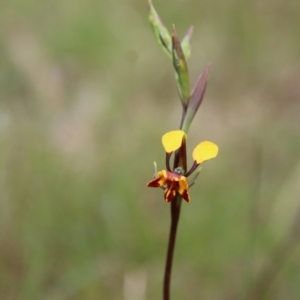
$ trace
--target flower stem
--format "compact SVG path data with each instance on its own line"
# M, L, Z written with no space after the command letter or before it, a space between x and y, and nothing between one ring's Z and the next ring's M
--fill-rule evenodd
M171 208L171 224L169 234L169 238L167 254L165 268L164 280L163 293L163 300L170 300L170 286L172 266L177 230L180 214L181 205L182 199L178 192L176 196L170 204ZM183 139L182 144L179 150L175 153L174 163L173 167L174 169L179 166L185 170L187 169L186 146L185 139ZM186 132L189 127L185 128ZM184 112L183 117L184 119Z
M170 286L171 276L174 248L176 239L177 227L179 219L181 206L181 198L178 194L175 199L171 202L171 223L169 235L169 240L167 253L164 278L163 296L163 300L170 300Z

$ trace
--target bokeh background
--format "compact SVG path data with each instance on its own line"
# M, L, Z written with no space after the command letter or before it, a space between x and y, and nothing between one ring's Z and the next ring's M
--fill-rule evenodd
M147 20L146 0L61 0L12 0L0 2L0 298L4 300L81 300L110 299L141 300L161 299L162 280L170 218L168 204L164 202L161 189L146 189L146 182L151 179L154 159L163 169L164 155L160 140L162 134L179 126L181 112L171 63L156 43ZM153 3L169 29L174 22L181 38L189 25L193 24L192 55L188 62L192 86L208 62L212 64L206 96L189 132L188 153L202 140L211 140L219 145L219 156L203 167L196 186L191 189L191 204L183 203L172 278L172 299L252 299L300 299L300 90L300 2L296 0L213 1L209 0L157 0Z

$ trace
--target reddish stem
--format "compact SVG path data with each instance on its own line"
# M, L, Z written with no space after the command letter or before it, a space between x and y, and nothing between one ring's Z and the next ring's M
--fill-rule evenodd
M173 259L174 250L175 246L176 236L180 213L181 205L182 200L180 195L177 193L176 197L171 202L171 224L170 228L169 237L168 247L166 261L164 278L163 295L163 300L170 300L170 287L171 275ZM179 150L175 154L174 163L173 168L180 166L185 170L187 169L186 148L186 142L185 137Z
M164 278L163 296L163 300L170 300L170 286L171 276L174 248L176 239L177 227L179 219L180 214L181 202L181 197L178 195L171 203L171 223L169 235L169 240L167 253Z

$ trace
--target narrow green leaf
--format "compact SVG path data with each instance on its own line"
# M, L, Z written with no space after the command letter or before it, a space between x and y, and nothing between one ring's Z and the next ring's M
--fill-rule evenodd
M165 26L164 25L161 19L155 9L153 5L151 0L148 0L149 15L148 18L156 39L158 43L162 48L167 55L172 59L172 40L169 32Z
M207 84L208 76L210 68L210 64L208 64L201 75L200 76L193 89L191 93L189 104L187 108L181 128L183 131L187 131L193 119L199 108L200 104L201 104L204 97L205 92Z
M172 48L173 64L176 72L175 76L179 93L183 107L185 108L188 106L190 93L189 88L189 80L188 67L186 61L185 56L176 32L175 26L173 24L172 41Z
M193 31L193 26L190 26L185 35L181 43L181 46L183 50L185 58L188 59L191 53L191 46L190 42Z

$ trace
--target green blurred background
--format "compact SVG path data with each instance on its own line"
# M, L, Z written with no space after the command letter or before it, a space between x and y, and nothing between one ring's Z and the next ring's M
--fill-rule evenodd
M156 43L147 20L146 0L62 0L11 0L0 3L0 300L22 299L69 300L109 299L142 300L161 299L162 280L170 218L169 205L164 202L161 189L146 189L146 183L151 179L153 160L163 169L164 155L160 140L163 133L179 127L180 107L171 63ZM196 186L191 189L191 204L183 203L172 278L172 300L189 299L217 300L222 299L300 299L300 101L300 1L267 0L241 1L235 0L183 0L157 1L153 3L169 29L174 22L181 38L189 25L193 24L192 55L188 61L192 86L208 62L212 65L206 97L190 129L187 153L201 140L211 140L219 145L219 156L203 167Z

